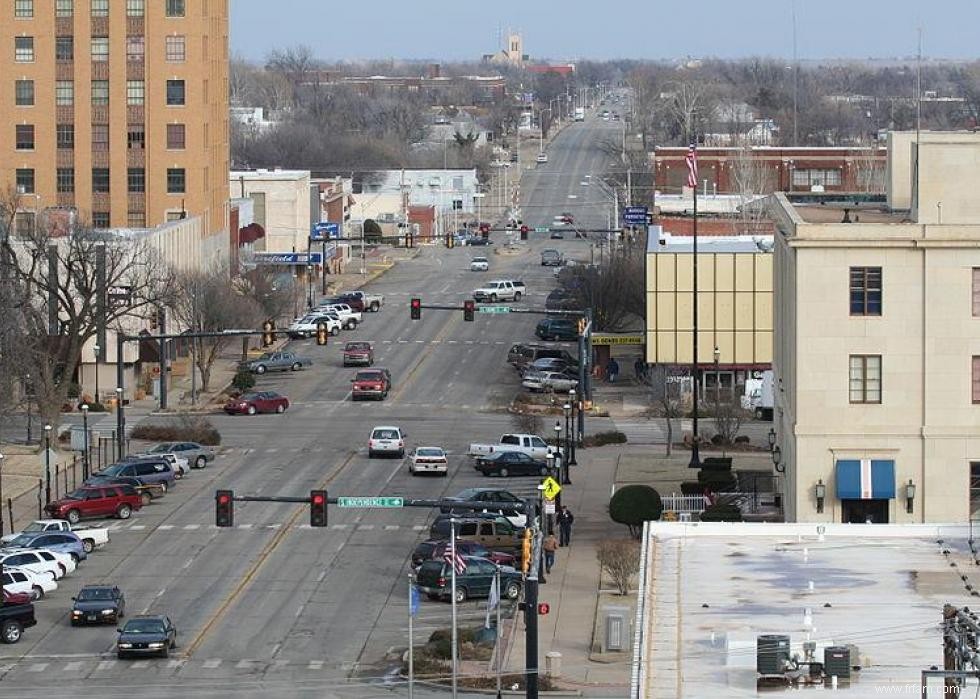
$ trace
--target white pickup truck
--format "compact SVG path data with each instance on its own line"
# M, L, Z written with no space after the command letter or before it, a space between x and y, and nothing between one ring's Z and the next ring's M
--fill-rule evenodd
M0 545L5 545L14 539L22 533L35 533L46 532L69 531L77 535L82 541L85 552L90 553L97 548L101 548L109 543L109 533L107 528L83 528L73 527L67 520L49 519L36 520L28 524L21 532L11 533L0 538Z
M468 454L473 457L484 457L495 452L522 452L536 459L545 459L548 455L556 452L555 447L548 445L541 436L530 434L518 434L508 433L501 436L499 442L495 444L486 444L474 443L469 446Z
M523 296L527 294L526 287L522 281L502 280L494 280L487 283L483 286L473 291L473 298L477 301L485 301L496 302L499 300L508 300L519 301Z

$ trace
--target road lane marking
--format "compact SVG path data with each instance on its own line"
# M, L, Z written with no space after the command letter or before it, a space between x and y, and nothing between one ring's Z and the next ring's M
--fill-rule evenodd
M81 668L83 664L81 661L72 661L65 664L64 672L78 672Z
M250 669L253 661L245 659L241 660L235 665L236 669Z
M189 524L184 526L185 531L186 530L195 530L200 528L200 524Z
M104 660L100 661L96 667L96 671L100 671L99 672L113 668L116 665L116 661L112 660Z
M159 526L158 527L159 530L169 530L174 529L174 525L170 525L164 524Z
M324 663L324 661L310 661L308 664L308 670L322 670Z
M210 659L203 662L203 668L208 669L214 669L219 667L222 663L222 659Z
M149 661L145 660L140 660L132 663L130 667L134 669L141 669L145 668L149 666Z
M37 663L29 666L28 671L37 673L44 672L48 668L49 664L47 663Z

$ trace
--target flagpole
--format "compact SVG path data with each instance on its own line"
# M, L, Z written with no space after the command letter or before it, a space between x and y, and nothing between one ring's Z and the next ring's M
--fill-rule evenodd
M414 645L413 638L413 603L414 587L413 574L409 572L408 577L409 596L408 615L408 637L409 642L408 651L408 699L413 699L414 695L414 664L413 649Z
M457 654L457 615L456 592L456 545L455 528L456 520L451 518L451 541L450 541L452 560L450 564L451 570L451 647L452 669L452 699L457 699L457 665L458 661Z
M500 575L500 568L499 564L496 568L495 580L497 592L496 613L496 663L495 661L497 699L502 699L501 688L501 658L502 650L500 641L501 639L501 609L502 595Z
M693 203L692 248L693 276L693 344L692 369L693 399L692 424L693 438L691 458L689 464L689 468L700 468L698 420L699 416L698 395L698 328L699 312L698 305L699 301L698 278L698 206L696 144L691 144L689 157L691 161L689 165L689 185L693 183L692 189Z

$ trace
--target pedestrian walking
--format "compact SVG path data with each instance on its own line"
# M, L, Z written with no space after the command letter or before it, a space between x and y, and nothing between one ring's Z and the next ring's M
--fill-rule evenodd
M634 368L635 378L637 382L643 382L645 378L646 366L641 356L638 356L634 363Z
M559 526L559 532L560 536L559 545L563 547L570 545L571 531L572 525L574 521L574 517L567 506L562 506L560 511L557 516L557 522Z
M607 371L607 378L609 383L614 383L618 375L619 371L619 367L618 363L614 358L610 358L607 364L606 373Z
M553 533L547 535L543 542L543 546L545 557L546 574L550 574L555 560L555 553L559 545L557 538L556 538Z

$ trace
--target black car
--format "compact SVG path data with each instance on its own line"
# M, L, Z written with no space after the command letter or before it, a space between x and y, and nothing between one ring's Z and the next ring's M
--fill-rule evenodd
M481 236L477 236L468 239L467 245L472 246L482 246L493 245L492 241L488 238L484 238Z
M511 503L523 505L524 501L509 491L497 488L483 487L471 487L461 491L454 496L443 498L440 505L440 511L445 514L454 512L467 514L472 512L487 513L491 511L485 509L476 511L467 509L454 508L450 502L455 501L487 502L500 503ZM526 521L526 516L515 509L505 509L501 510L495 509L492 514L505 516L518 526L523 526Z
M73 599L73 604L70 616L70 622L73 626L90 623L95 624L115 623L125 615L125 598L122 592L117 586L105 585L85 585Z
M548 475L549 470L545 461L535 459L522 452L496 452L477 460L476 469L487 476L497 476L506 477L514 475L539 475L544 476Z
M116 644L118 658L122 658L128 655L138 655L157 654L167 658L170 650L176 649L176 639L177 631L169 618L163 615L144 615L132 618L120 629Z
M535 331L535 335L542 340L551 340L555 341L566 340L576 340L579 336L577 320L563 318L557 319L547 318L538 322Z

